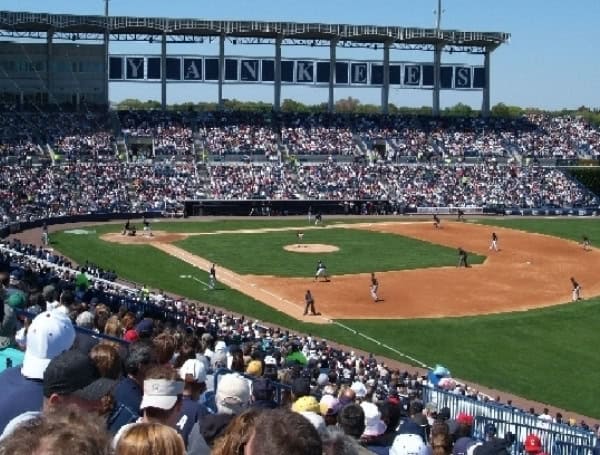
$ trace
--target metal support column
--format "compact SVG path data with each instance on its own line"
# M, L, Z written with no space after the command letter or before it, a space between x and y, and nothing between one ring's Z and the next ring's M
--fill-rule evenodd
M109 42L110 38L109 27L109 0L105 0L105 18L106 24L104 32L104 55L105 67L104 92L104 97L105 104L107 111L110 105L109 98Z
M48 104L55 102L54 91L54 84L52 67L53 65L53 31L49 30L47 33L46 73L46 82L47 98Z
M336 57L337 39L331 39L330 44L330 54L329 77L329 81L328 108L328 112L332 114L335 110L335 93L334 89L336 77Z
M225 68L225 34L221 34L219 38L219 46L218 69L218 107L220 111L224 108L223 93L223 87Z
M486 48L484 59L484 70L485 78L483 92L482 108L481 112L483 117L489 117L490 113L490 85L490 74L491 74L490 70L491 50L488 48Z
M281 55L282 37L278 35L275 41L275 51L274 74L274 98L273 109L276 111L280 111L281 107Z
M441 57L443 46L442 44L436 44L434 52L434 76L433 95L432 115L437 118L440 114L440 99L441 77Z
M388 114L389 110L389 105L390 69L390 46L389 42L385 42L383 48L383 82L381 92L381 110L382 114Z
M167 41L166 33L163 32L161 42L161 107L163 111L167 109L167 90L166 67Z

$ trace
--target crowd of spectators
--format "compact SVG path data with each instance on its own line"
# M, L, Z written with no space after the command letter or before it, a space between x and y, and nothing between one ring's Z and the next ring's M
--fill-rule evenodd
M422 207L500 206L521 208L594 206L598 204L597 198L558 169L533 166L499 165L494 163L441 165L425 164L406 166L387 164L362 165L357 163L287 164L264 163L260 165L211 165L204 175L199 174L194 163L184 162L112 164L87 161L59 164L48 167L0 165L0 215L3 223L94 213L145 212L177 212L183 210L182 201L189 199L246 200L255 199L288 200L363 200L388 201L396 206L411 208Z
M112 123L110 114L101 113L43 112L26 112L8 111L0 119L0 155L44 154L43 146L47 144L70 159L85 157L104 159L114 154L117 137L145 138L154 144L154 155L169 156L185 159L195 152L217 157L228 155L261 155L269 159L277 159L282 153L297 156L315 155L334 156L365 156L376 147L382 159L392 161L407 157L419 161L462 160L466 158L553 158L564 159L600 157L600 130L579 117L530 114L517 118L444 117L439 119L416 115L320 114L246 112L119 111Z
M368 200L391 201L405 207L492 206L520 207L524 208L543 207L587 206L598 204L596 197L555 168L500 166L493 163L470 165L440 165L426 164L411 166L400 166L379 164L367 166L354 163L324 163L319 165L285 166L270 165L256 166L216 166L211 168L211 187L208 196L215 199L305 199L328 200Z
M422 160L463 159L467 157L493 157L556 158L566 159L581 157L600 158L600 131L578 117L558 117L531 114L517 119L495 118L491 119L451 117L436 119L424 116L389 116L357 114L304 114L284 113L276 115L243 112L223 113L176 113L147 112L122 114L122 122L132 134L142 134L169 141L173 135L189 142L185 147L188 151L195 130L206 152L212 155L239 154L261 154L271 157L276 154L280 144L290 155L363 155L376 144L386 145L384 159L392 161L401 157L410 157Z
M526 453L543 453L540 438L533 433L522 441L513 441L509 434L497 438L495 425L488 425L478 438L473 433L474 416L423 402L423 389L431 386L427 376L394 368L380 359L335 347L323 339L293 333L157 292L116 284L114 275L91 264L73 270L67 260L40 248L13 241L0 257L0 279L3 303L0 321L0 346L24 351L23 365L0 372L0 454L29 452L38 453L145 454L421 454L508 454L512 444L521 444ZM452 392L477 400L494 401L470 387L456 383ZM537 419L561 421L544 410ZM569 425L591 430L587 423L566 421Z
M547 157L600 157L600 132L579 118L530 115L517 119L443 118L346 114L312 114L237 112L203 112L123 111L118 114L8 111L0 119L0 220L4 223L80 214L154 211L181 213L183 199L212 199L235 200L259 199L372 200L389 201L398 207L501 206L521 208L595 206L596 198L556 168L538 166L537 159ZM116 146L114 138L123 132L130 137L152 138L156 156L146 160L131 159ZM251 155L257 153L273 160L248 163L210 162L210 155ZM286 154L295 156L320 154L330 158L320 162L287 159ZM474 163L464 163L460 159L471 156L486 157ZM51 162L46 145L63 159ZM340 155L358 155L363 159L357 160L334 159ZM411 164L399 164L397 157L416 158ZM518 156L535 158L523 165ZM197 163L208 156L208 166ZM34 164L30 159L33 155L41 160Z

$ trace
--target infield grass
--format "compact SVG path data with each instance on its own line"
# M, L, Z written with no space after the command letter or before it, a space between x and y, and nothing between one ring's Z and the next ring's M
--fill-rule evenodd
M537 310L479 317L407 320L344 320L344 324L430 365L440 363L448 367L455 376L600 419L600 400L596 400L597 386L600 381L599 357L596 350L600 335L600 299L596 298L576 303ZM53 246L77 262L92 261L105 268L114 269L124 278L212 304L259 319L400 360L407 360L384 348L337 326L325 326L301 323L290 317L231 289L205 292L196 281L181 279L180 275L195 275L206 281L206 273L150 247L115 245L103 242L93 235L80 236L58 233L52 236ZM600 222L587 219L484 219L477 222L579 240L584 232L598 247L600 236ZM155 224L154 228L176 232L195 232L231 228L233 222L239 228L270 226L305 226L306 222L282 221L223 222ZM238 244L237 248L225 245L215 249L215 261L221 247L239 256L243 253ZM120 230L118 226L93 226L97 233ZM192 245L204 257L211 257L198 245ZM310 273L314 266L315 256L310 255ZM318 231L326 235L337 230ZM328 256L322 259L331 267ZM218 236L206 236L211 242ZM293 267L304 267L303 263Z
M176 244L182 248L241 274L259 274L292 277L308 277L313 276L317 260L323 260L330 274L336 275L445 266L455 266L457 259L457 253L455 249L392 234L340 228L304 231L303 243L314 243L338 246L339 251L319 254L303 254L283 250L284 245L297 243L296 231L240 234L202 235L190 237ZM483 263L484 258L474 254L469 254L473 264Z

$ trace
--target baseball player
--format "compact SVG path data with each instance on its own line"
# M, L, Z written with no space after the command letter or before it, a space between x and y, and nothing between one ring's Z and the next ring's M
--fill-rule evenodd
M372 299L373 297L374 302L378 302L379 300L377 293L379 284L374 272L371 273L371 279L370 292Z
M574 277L571 277L570 279L572 286L572 301L577 301L581 299L581 288L580 284L576 281Z
M589 239L586 235L583 235L582 238L582 244L584 251L591 251L591 243Z
M461 208L457 209L457 221L465 221L464 214L464 212Z
M463 267L467 268L471 266L468 265L468 255L466 251L460 247L459 246L458 251L459 261L457 267Z
M128 219L125 224L122 233L122 235L127 235L131 228L131 224L129 219Z
M314 303L314 299L312 295L310 290L307 290L305 296L305 309L303 315L307 315L310 308L311 315L316 315L320 314L316 312Z
M45 221L42 226L42 232L41 239L42 243L44 246L48 246L49 244L49 238L48 227Z
M437 214L434 214L433 217L433 225L436 229L440 227L440 220Z
M216 270L215 265L213 262L209 271L209 288L212 290L214 290L216 286Z
M329 277L326 266L324 264L321 260L319 260L316 269L315 277L314 280L316 281L320 277L324 278L324 281L328 282L329 280L330 282Z
M150 223L144 215L143 220L143 227L144 235L151 236L153 236L152 229L150 225Z
M304 233L300 231L297 231L297 239L299 243L302 243L304 235Z
M498 246L498 237L496 233L494 232L492 232L490 247L489 248L490 250L499 251Z
M314 225L318 225L322 224L322 216L320 212L317 212L315 216L315 220Z

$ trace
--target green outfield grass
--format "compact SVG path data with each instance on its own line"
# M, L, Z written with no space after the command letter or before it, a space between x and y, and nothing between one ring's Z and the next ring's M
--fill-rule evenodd
M443 363L458 377L594 417L600 418L600 401L595 399L600 370L597 366L596 348L600 323L600 298L539 310L478 317L410 320L370 320L342 321L348 326L428 364ZM196 281L181 279L180 275L195 275L205 281L206 274L151 247L114 245L100 241L95 235L73 235L58 233L52 236L53 246L78 262L92 261L106 268L115 269L119 275L131 280L212 304L256 318L401 360L407 360L380 346L337 326L325 326L301 323L229 288L207 293ZM478 222L579 240L584 232L597 246L600 238L600 225L592 220L572 219L485 219ZM261 222L254 221L154 224L155 229L185 232L192 232L287 225L306 226L301 222ZM247 267L248 259L241 260L242 250L226 243L237 242L237 236L218 246L208 248L219 236L206 236L207 244L195 245L201 236L183 242L186 248L200 248L197 253L223 263L217 257L225 251L231 251ZM119 230L119 226L93 226L98 233ZM270 234L259 234L275 244L284 240ZM338 235L337 230L318 230L319 235ZM330 268L334 256L326 255L324 259ZM308 254L311 273L315 257ZM262 256L254 259L257 263L266 259ZM286 243L295 243L286 234ZM436 259L444 256L437 250ZM339 230L353 235L355 231ZM331 240L317 243L336 243ZM382 265L375 270L386 270ZM303 263L293 267L304 267Z

